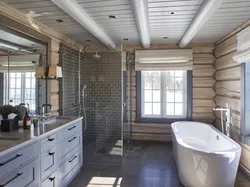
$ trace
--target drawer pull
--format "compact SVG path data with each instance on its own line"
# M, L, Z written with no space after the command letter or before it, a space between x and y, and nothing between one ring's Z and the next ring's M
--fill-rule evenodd
M7 185L16 179L24 173L17 173L17 174L4 184L0 185L2 187L6 186Z
M76 156L75 156L70 160L69 161L70 163L78 157Z
M54 139L55 138L48 138L48 141L52 142Z
M0 163L0 167L18 158L22 156L22 154L17 154L16 156L8 160L3 163Z
M52 156L56 153L54 152L50 153L49 151L48 155L51 156Z
M50 177L49 179L52 183L55 179L55 177Z
M69 131L75 128L76 128L76 126L72 126L74 127L68 128Z
M68 142L72 142L73 140L77 138L78 137L75 137L69 140L68 141Z

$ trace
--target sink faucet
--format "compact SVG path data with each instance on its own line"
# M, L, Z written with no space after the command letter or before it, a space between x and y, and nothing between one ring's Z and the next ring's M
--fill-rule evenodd
M226 116L226 134L229 138L230 137L230 133L231 119L232 112L231 108L229 108L227 103L226 102L226 107L224 108L225 107L217 108L213 108L214 111L221 111L221 118L222 130L223 134L224 132L223 117L222 112L225 112Z
M52 105L50 104L43 104L42 107L42 116L45 117L45 107L50 107L51 110Z

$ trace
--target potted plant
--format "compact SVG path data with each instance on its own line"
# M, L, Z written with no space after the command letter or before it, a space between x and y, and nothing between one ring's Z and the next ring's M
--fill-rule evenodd
M16 111L12 105L3 105L5 106L1 106L0 109L0 114L2 115L3 119L8 119L8 115L12 113L16 113Z
M5 105L0 107L0 114L1 114L3 119L1 121L1 129L3 132L7 132L12 131L18 129L18 120L16 118L12 119L8 119L8 115L12 113L13 113L17 114L17 110L11 105Z

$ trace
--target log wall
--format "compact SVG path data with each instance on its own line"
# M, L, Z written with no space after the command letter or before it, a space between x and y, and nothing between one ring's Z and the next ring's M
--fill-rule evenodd
M237 33L232 34L234 35L229 36L224 40L220 41L220 43L217 43L215 50L216 61L215 64L216 71L215 76L216 81L215 88L216 94L215 101L217 106L221 107L225 107L226 103L232 108L232 123L231 136L235 141L239 142L238 138L238 134L240 129L240 114L241 104L240 100L241 94L241 69L238 63L233 61L233 57L236 52L237 48ZM250 175L250 147L246 145L240 144L242 146L241 167L245 169ZM217 117L215 124L216 127L221 130L221 117L219 112L215 114Z

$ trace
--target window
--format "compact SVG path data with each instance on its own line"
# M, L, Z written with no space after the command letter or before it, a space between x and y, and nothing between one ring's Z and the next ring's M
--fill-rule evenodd
M4 90L5 88L4 94L4 98L5 104L8 104L10 100L10 104L14 106L19 104L22 103L28 103L30 107L30 110L34 112L36 111L36 82L35 73L33 72L27 72L23 73L20 72L16 73L10 73L9 78L9 100L8 97L8 75L6 72L4 75Z
M177 120L186 120L191 117L190 110L186 109L191 107L192 98L191 91L192 86L191 81L192 83L191 71L173 70L169 71L143 71L137 72L137 95L142 96L137 98L137 122L164 122ZM188 83L189 85L190 88L188 90Z

